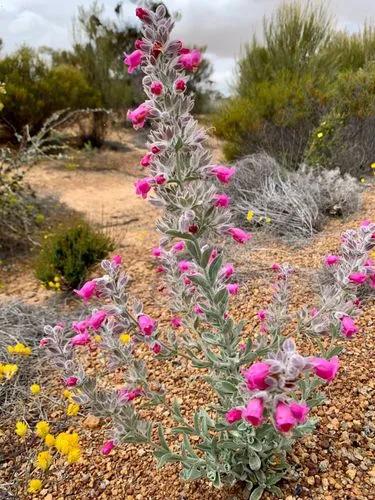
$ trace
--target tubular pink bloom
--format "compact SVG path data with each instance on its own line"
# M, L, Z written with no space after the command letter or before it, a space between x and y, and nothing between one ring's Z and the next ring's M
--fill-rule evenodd
M235 241L241 244L245 243L252 238L252 234L248 233L245 231L239 228L231 228L227 230L228 234L230 234Z
M374 289L375 289L375 274L373 274L369 276L369 286Z
M239 346L238 345L240 351L245 351L246 349L246 344L244 343L240 343Z
M274 272L278 272L282 269L281 268L280 264L276 263L273 263L271 267L271 268Z
M151 165L152 161L153 155L152 153L147 153L142 157L140 161L140 165L143 167L147 167Z
M235 283L230 283L232 284L227 284L226 287L227 290L230 295L237 295L239 291L239 284Z
M71 345L76 346L82 346L86 345L90 342L91 338L88 332L84 332L76 335L70 340Z
M161 352L162 348L160 343L156 342L155 342L152 347L152 352L153 350L154 354L159 354Z
M195 234L197 233L199 229L197 225L195 224L191 224L188 229L188 230L191 234Z
M153 81L150 86L150 89L153 94L157 96L159 96L163 93L164 87L161 81Z
M215 175L218 181L224 184L228 184L229 183L232 176L234 175L236 171L235 167L229 167L222 165L213 165L211 168L210 172L214 175Z
M244 410L242 412L242 418L252 425L256 427L262 424L263 420L263 416L264 408L263 400L260 398L252 398L248 403Z
M203 314L203 310L199 304L195 304L193 308L193 310L197 315L201 315Z
M241 408L237 408L235 407L226 412L225 417L227 423L232 424L242 419L242 412L243 410Z
M194 49L191 51L185 52L186 49L182 49L183 51L180 56L179 58L179 62L185 70L190 71L196 71L199 66L201 62L202 58L200 51L196 49Z
M366 219L367 220L363 220L360 225L360 227L366 227L372 224L372 222L370 220Z
M189 261L185 260L181 260L178 264L179 271L182 273L189 271L191 269L192 263Z
M76 386L78 382L78 378L74 376L71 376L64 379L64 382L65 386L69 387L73 387Z
M213 248L209 257L209 263L211 263L215 260L218 255L218 252L216 248Z
M269 375L270 369L269 365L263 362L255 362L250 368L244 372L244 376L247 384L247 387L251 390L265 390L268 386L266 379Z
M228 279L234 274L234 268L233 264L229 263L225 265L224 265L221 270L221 275Z
M174 82L174 88L176 92L177 93L181 93L185 91L186 89L186 83L184 79L180 78Z
M155 181L157 185L161 185L165 184L167 180L164 174L160 174L154 177L154 181Z
M166 272L166 268L163 266L159 266L155 269L156 273L162 273Z
M267 311L263 309L262 309L257 312L258 319L261 321L265 321L267 317Z
M146 199L148 193L151 189L152 185L151 184L151 179L149 178L143 178L145 179L140 179L135 182L135 190L136 194L140 196L144 199Z
M120 255L115 255L112 257L112 261L111 261L113 265L118 266L122 264L122 256Z
M340 261L340 257L336 255L327 255L325 258L324 262L327 266L331 266L339 262Z
M224 193L220 194L215 194L214 197L214 205L217 207L223 207L225 208L229 206L230 202L230 197Z
M157 258L161 257L162 253L163 253L163 249L160 247L154 247L151 252L153 257Z
M340 321L341 323L341 331L345 337L350 338L354 336L354 335L358 333L359 329L356 325L353 319L349 316L343 316Z
M329 360L322 358L314 357L309 359L312 364L315 374L320 378L329 382L333 380L338 372L339 366L339 359L336 355Z
M74 292L86 302L87 301L95 294L97 285L95 280L92 280L87 282L78 290L74 290Z
M151 148L151 153L156 154L158 154L161 150L157 145L153 145Z
M135 49L143 50L145 47L145 43L140 39L136 39L134 43Z
M297 421L300 425L306 422L310 409L305 403L298 403L294 401L289 404L289 407L293 416Z
M147 104L143 103L133 110L128 110L127 117L132 123L135 130L143 127L148 116L149 116L151 108Z
M177 329L181 327L183 323L182 322L182 318L177 316L175 316L171 318L170 322L173 328Z
M366 260L364 264L365 267L374 267L375 265L375 261L372 259L370 258Z
M39 346L42 348L47 346L49 342L49 339L47 338L42 338L39 343Z
M283 432L289 432L297 424L297 420L293 415L290 406L280 401L277 405L275 415L274 414L275 425L278 431Z
M313 318L317 316L319 312L319 311L316 307L312 307L310 310L310 316Z
M112 450L113 449L115 448L115 444L113 440L109 440L104 443L101 449L101 453L104 455L108 455Z
M124 62L128 67L128 73L130 74L132 73L140 66L143 55L142 51L138 49L136 49L136 50L129 54L130 55L124 54Z
M89 320L85 319L78 322L73 322L72 325L73 330L78 333L84 333L90 325L89 324Z
M183 279L183 281L186 286L190 286L192 283L192 282L189 278L185 276Z
M105 319L106 319L107 315L106 311L101 310L93 314L88 320L89 325L92 329L97 330L100 328Z
M147 336L152 335L156 328L156 321L151 318L150 316L146 315L143 314L138 317L138 325L142 333Z
M176 243L172 246L172 251L175 253L181 252L185 250L185 246L186 246L184 241L180 241Z
M348 278L351 283L361 285L359 284L363 284L367 279L367 275L365 273L357 272L353 272L355 273L351 273Z
M140 7L137 7L135 11L137 17L142 21L146 21L150 19L150 14L148 10Z
M121 402L129 402L135 399L143 394L143 390L140 388L136 388L131 390L124 388L123 389L119 389L117 392L118 398Z

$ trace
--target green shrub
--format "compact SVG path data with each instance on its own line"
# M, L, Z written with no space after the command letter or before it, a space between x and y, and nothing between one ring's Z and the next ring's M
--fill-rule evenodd
M48 236L44 241L40 252L35 264L35 274L37 278L50 288L58 288L62 286L69 288L73 288L77 286L85 279L90 268L106 256L114 247L110 238L106 235L99 231L94 229L86 222L78 220L71 225L63 225L54 233Z

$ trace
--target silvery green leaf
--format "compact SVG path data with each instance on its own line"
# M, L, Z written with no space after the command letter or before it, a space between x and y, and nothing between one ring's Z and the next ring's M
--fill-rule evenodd
M260 500L264 492L264 488L260 486L253 490L250 496L249 500Z
M259 457L256 453L253 453L249 455L248 460L249 465L251 469L251 470L258 471L261 467L261 461Z

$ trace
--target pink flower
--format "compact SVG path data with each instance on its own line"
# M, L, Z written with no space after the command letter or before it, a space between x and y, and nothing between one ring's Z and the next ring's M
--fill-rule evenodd
M334 379L338 371L339 367L339 359L336 355L329 360L322 358L314 357L309 359L312 364L314 372L318 377L330 382Z
M230 283L232 284L227 284L226 287L227 290L230 295L237 295L239 290L239 285L236 283Z
M179 271L182 273L189 271L191 267L192 263L189 261L185 260L181 260L178 264Z
M128 110L127 117L132 123L135 130L143 127L148 116L149 116L151 108L147 104L143 103L133 110Z
M81 333L74 336L72 338L70 341L71 345L76 346L82 346L86 345L90 342L91 338L88 332L83 332L85 333Z
M150 19L150 14L148 10L140 7L138 7L135 12L137 17L142 21L146 21Z
M319 311L316 307L312 307L310 310L310 316L313 318L317 316L319 312Z
M170 322L173 328L177 329L181 327L182 325L182 319L179 317L177 316L175 316L171 318Z
M191 234L195 234L197 233L199 229L197 225L195 224L191 224L188 229L188 230Z
M230 202L230 197L224 193L220 194L215 194L214 197L214 201L215 199L214 205L217 207L223 207L225 208L229 206Z
M273 263L271 267L271 268L274 272L278 272L282 269L281 268L280 264L276 263Z
M150 316L146 315L143 314L138 317L138 325L140 329L143 334L148 336L152 334L156 328L156 321L151 318Z
M232 228L228 229L228 234L230 234L235 241L241 244L243 244L252 238L252 235L243 230L239 228Z
M178 78L174 83L174 88L176 92L177 93L181 93L185 91L186 89L186 83L184 79L180 78Z
M153 94L157 96L160 96L162 93L164 88L162 82L158 81L153 81L150 86L150 89Z
M152 347L152 352L153 350L154 354L158 354L160 353L162 348L160 343L156 342L155 342Z
M103 445L101 449L101 453L104 455L108 455L112 450L114 447L115 449L115 444L113 440L107 440Z
M86 331L89 326L89 320L85 319L78 322L73 322L72 325L73 330L77 333L82 333L86 332Z
M351 283L361 285L359 284L363 284L367 279L367 275L365 273L357 272L353 272L355 273L351 273L348 278Z
M245 351L246 349L246 344L244 343L240 343L239 346L238 345L240 351Z
M369 276L369 286L374 289L375 289L375 274L373 274Z
M257 315L260 321L265 321L267 317L267 311L263 309L262 309L257 312Z
M112 261L111 261L113 265L118 266L122 264L122 256L118 255L114 255L112 258Z
M87 282L78 290L74 290L74 292L86 302L95 294L97 286L95 280L92 280Z
M308 406L304 403L298 403L294 401L289 404L289 407L293 416L297 421L300 425L306 422L309 411L310 410Z
M143 178L145 179L140 179L135 182L135 190L136 194L140 196L146 200L148 192L151 190L151 179L149 178Z
M153 145L151 148L151 152L154 154L158 154L161 150L157 145Z
M194 49L191 51L185 52L181 54L179 58L179 62L185 70L190 71L196 71L199 66L201 62L202 58L200 51L196 49Z
M356 334L357 334L359 330L354 321L350 316L343 316L340 321L341 323L341 331L345 337L350 338Z
M366 260L364 264L365 267L374 267L375 265L375 261L370 258Z
M158 258L162 255L163 251L164 250L160 247L154 247L151 252L153 257Z
M180 241L176 243L172 246L172 250L175 254L176 253L184 251L185 247L185 243L184 241Z
M121 402L129 402L133 400L142 395L143 391L141 388L136 388L131 390L124 388L123 389L119 389L117 392L118 397Z
M222 165L213 165L211 168L210 172L214 175L215 175L218 181L224 184L228 184L231 178L235 173L236 170L235 167L229 167Z
M227 279L229 279L234 273L234 268L233 264L229 263L225 265L224 265L221 270L221 275Z
M155 180L156 184L161 185L165 184L167 180L164 174L159 174L154 177L154 182Z
M134 45L136 49L138 49L143 50L145 47L145 45L143 41L144 40L138 39L136 41L135 39Z
M244 410L242 412L242 418L255 427L261 425L263 421L263 417L264 407L263 400L260 398L252 398L248 403Z
M95 330L98 330L101 326L107 316L107 315L106 311L100 310L102 311L98 311L91 316L88 321L90 327Z
M213 248L209 257L209 263L211 263L215 260L218 255L218 250L215 248Z
M166 272L166 268L163 266L159 266L155 269L156 273L162 273Z
M297 424L297 420L293 415L290 406L280 401L277 405L275 415L274 414L275 424L276 428L281 432L287 432L291 430Z
M140 161L140 165L143 167L147 167L151 165L152 161L153 155L152 153L147 153L142 157Z
M373 223L370 220L366 219L367 220L363 220L360 225L360 227L367 227Z
M336 255L327 255L324 261L327 266L331 266L339 262L340 261L340 257Z
M124 54L124 62L128 67L128 73L130 74L132 73L140 66L143 55L142 51L138 49L134 50L130 55Z
M49 342L49 339L47 338L42 338L39 343L39 346L42 348L47 346Z
M193 308L193 310L197 315L201 315L203 314L203 310L199 304L195 304Z
M64 382L65 386L69 387L73 387L76 386L78 382L78 378L74 376L71 376L64 379Z
M269 374L270 370L269 365L263 362L255 362L249 369L244 372L244 376L246 380L247 386L250 390L264 390L270 385L265 381Z
M227 423L232 424L242 419L242 409L240 408L233 408L226 412L225 417Z

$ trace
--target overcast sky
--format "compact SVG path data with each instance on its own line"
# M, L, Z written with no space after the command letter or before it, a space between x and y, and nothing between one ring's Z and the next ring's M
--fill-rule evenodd
M283 0L164 0L171 11L179 11L183 17L176 27L175 34L187 44L206 45L208 56L214 66L214 79L218 89L227 93L233 79L235 60L239 55L244 44L251 39L254 32L259 34L263 16L271 13ZM78 5L90 6L92 0L0 0L0 35L3 39L6 52L12 51L23 43L36 47L44 45L56 48L69 47L72 41L72 18L76 13ZM328 3L339 27L353 32L358 30L365 20L375 20L375 0L322 0ZM124 16L137 22L134 15L134 5L128 0L124 0ZM119 0L101 0L110 16Z

